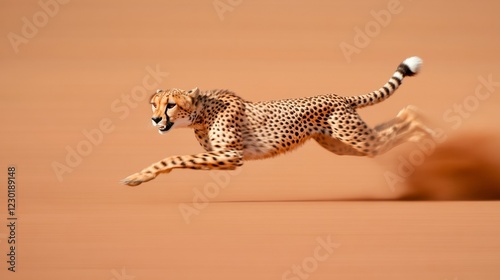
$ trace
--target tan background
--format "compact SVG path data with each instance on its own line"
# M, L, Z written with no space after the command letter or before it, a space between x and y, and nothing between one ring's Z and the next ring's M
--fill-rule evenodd
M58 6L58 11L24 43L14 47L8 39L11 32L22 36L23 17L30 21L43 10L37 1L2 1L0 5L0 80L2 87L0 108L2 135L0 142L0 180L3 184L0 200L0 279L118 279L248 279L280 279L287 270L314 255L318 238L330 238L341 245L308 275L309 279L500 279L500 205L496 202L408 202L330 201L351 198L392 198L406 191L404 184L392 189L383 177L386 172L396 172L399 154L416 149L410 143L376 159L335 156L311 142L291 154L264 161L247 162L238 175L179 170L133 189L119 184L119 180L166 156L201 152L191 130L177 130L162 136L150 125L150 108L146 100L132 101L126 117L111 106L125 106L120 98L142 84L148 66L170 74L159 83L159 88L227 88L252 101L336 92L342 95L358 95L382 86L403 58L417 54L425 60L421 75L407 80L399 91L386 102L360 112L371 126L391 118L408 103L419 106L446 135L498 129L498 86L466 116L448 112L473 97L480 76L500 81L499 3L494 1L235 1L156 1L72 1ZM6 188L7 166L17 166L17 273L6 271ZM339 46L343 41L353 45L357 27L363 29L375 19L369 12L382 10L395 3L400 9L348 63ZM53 163L66 164L67 149L74 149L86 140L83 131L93 131L107 118L114 128L58 181ZM216 182L214 174L230 180L186 225L178 206L190 206L195 193ZM219 15L213 3L232 5L230 10ZM287 279L305 279L289 275Z

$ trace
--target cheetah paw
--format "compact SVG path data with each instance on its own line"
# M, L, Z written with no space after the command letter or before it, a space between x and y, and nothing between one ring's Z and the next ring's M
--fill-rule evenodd
M135 173L120 181L123 183L129 186L135 186L140 185L140 184L151 180L155 178L156 176L155 174L151 173Z

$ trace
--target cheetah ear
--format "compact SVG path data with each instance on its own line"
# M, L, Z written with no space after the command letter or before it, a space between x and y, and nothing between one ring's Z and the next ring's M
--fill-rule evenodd
M199 93L199 89L197 87L186 92L185 91L185 95L181 97L179 103L178 103L183 109L188 110L192 109L193 104L195 101Z
M195 88L188 91L187 90L187 95L193 99L194 99L198 96L199 92L199 91L198 87L195 87Z

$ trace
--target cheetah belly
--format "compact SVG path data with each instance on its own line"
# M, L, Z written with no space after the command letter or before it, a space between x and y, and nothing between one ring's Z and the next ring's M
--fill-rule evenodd
M300 130L299 123L303 122L300 115L294 109L288 110L281 107L279 112L276 111L276 107L268 104L252 104L247 107L246 116L247 118L242 132L243 140L243 158L247 160L269 158L296 148L310 138L307 130Z

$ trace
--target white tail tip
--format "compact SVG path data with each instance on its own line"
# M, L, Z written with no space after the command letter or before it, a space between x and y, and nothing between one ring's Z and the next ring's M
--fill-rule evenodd
M416 56L414 56L406 59L401 63L405 65L406 65L412 73L413 74L417 74L420 70L423 61L422 60L422 59Z

